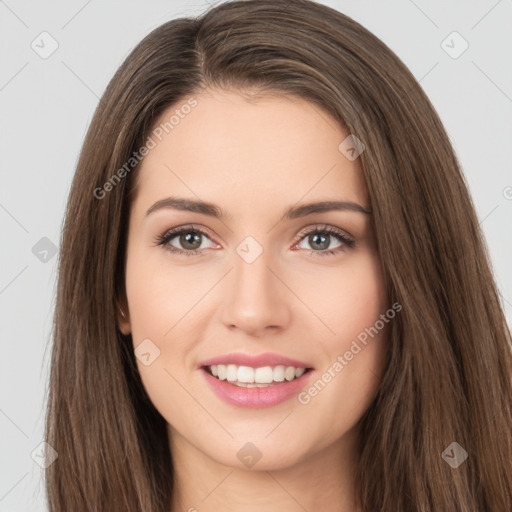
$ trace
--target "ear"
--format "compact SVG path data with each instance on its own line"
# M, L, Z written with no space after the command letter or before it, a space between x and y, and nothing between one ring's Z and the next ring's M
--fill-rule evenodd
M117 325L119 330L122 334L127 335L131 333L131 326L129 314L128 310L127 301L125 297L117 302L116 315L116 319Z

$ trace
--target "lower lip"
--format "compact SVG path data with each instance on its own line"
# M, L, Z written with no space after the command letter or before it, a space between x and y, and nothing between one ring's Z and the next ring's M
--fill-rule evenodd
M203 368L201 370L205 377L208 384L218 397L228 403L239 407L252 408L260 408L274 406L279 404L299 393L309 378L312 370L305 372L302 376L291 381L285 381L281 383L266 387L258 388L260 387L248 388L234 385L225 380L219 380Z

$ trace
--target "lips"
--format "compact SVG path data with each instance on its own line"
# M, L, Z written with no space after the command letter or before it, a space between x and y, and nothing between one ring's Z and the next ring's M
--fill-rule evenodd
M313 368L310 364L277 354L267 353L255 356L239 353L233 353L203 361L199 366L208 384L217 396L227 403L240 407L266 407L276 405L290 398L301 390L309 379Z
M209 359L202 362L197 366L200 368L215 365L224 365L233 364L239 366L247 366L255 368L269 366L276 366L280 365L287 366L292 366L296 368L313 368L311 364L277 354L273 353L265 353L258 355L253 355L241 353L231 353L225 355Z

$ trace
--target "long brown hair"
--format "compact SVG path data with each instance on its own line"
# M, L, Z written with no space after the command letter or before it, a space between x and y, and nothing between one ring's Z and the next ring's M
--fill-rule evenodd
M130 194L133 190L138 167L130 159L147 140L148 133L164 110L211 86L251 92L293 94L306 99L328 112L346 131L357 136L367 147L360 157L370 197L373 223L390 300L404 307L391 325L387 367L376 397L362 419L356 492L364 511L501 512L512 510L512 341L498 297L480 227L460 167L438 115L409 70L385 44L352 19L328 7L306 0L243 0L220 4L197 18L174 19L155 29L132 51L109 84L97 108L86 137L71 188L62 235L45 440L58 452L58 459L46 469L46 487L50 511L168 512L171 503L173 472L165 421L150 402L137 372L131 339L116 328L118 305L124 301L124 267ZM469 454L467 460L455 469L441 455L455 441Z

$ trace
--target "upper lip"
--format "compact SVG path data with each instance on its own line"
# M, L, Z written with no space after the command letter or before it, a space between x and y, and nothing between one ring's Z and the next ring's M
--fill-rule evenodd
M203 361L199 365L200 369L202 367L223 364L234 364L240 366L247 366L255 368L270 366L276 366L281 365L288 366L292 366L296 368L312 368L312 365L275 353L265 353L257 355L252 355L244 353L230 353Z

